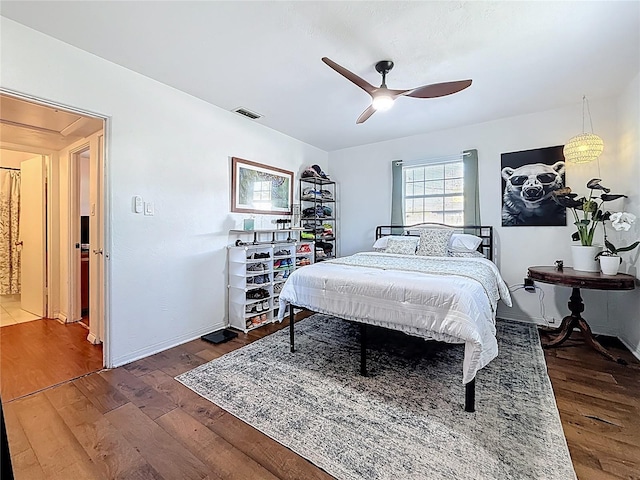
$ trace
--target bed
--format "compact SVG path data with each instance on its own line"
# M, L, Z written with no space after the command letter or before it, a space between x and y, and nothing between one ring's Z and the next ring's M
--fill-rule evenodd
M493 228L485 226L452 227L439 224L420 224L409 226L380 226L376 228L376 251L361 253L318 263L298 269L291 274L280 294L279 320L283 320L286 306L294 306L360 323L361 357L360 373L366 375L366 346L367 324L401 331L407 334L431 340L466 344L462 371L462 382L465 386L465 411L475 411L475 377L477 372L498 355L495 324L497 305L500 300L511 307L509 291L493 261ZM290 348L294 352L294 331L293 308L289 308ZM453 248L452 239L475 238L460 248ZM420 256L411 251L414 242Z

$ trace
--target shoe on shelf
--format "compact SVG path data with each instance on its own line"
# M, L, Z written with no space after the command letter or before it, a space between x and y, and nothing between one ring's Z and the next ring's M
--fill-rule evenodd
M299 246L296 251L298 253L311 253L311 248L309 244L307 243L299 245Z
M245 308L245 313L257 313L257 309L256 305L247 305Z
M269 309L269 302L268 300L264 300L266 301L262 302L262 310L264 311L268 311Z
M256 316L251 318L251 322L254 326L259 324L262 323L261 319L262 315L258 315Z
M280 293L283 287L284 283L281 283L274 285L273 289L274 293L275 294Z
M260 314L260 319L261 323L263 323L267 321L267 319L268 319L266 314L262 314L261 316Z
M257 264L250 265L246 267L247 272L260 272L264 271L264 265L261 263L255 263Z
M282 271L275 273L274 277L274 281L278 281L283 279L284 277L284 275Z

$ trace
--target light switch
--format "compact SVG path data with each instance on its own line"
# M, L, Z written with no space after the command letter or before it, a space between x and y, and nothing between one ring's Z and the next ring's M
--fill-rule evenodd
M148 216L153 216L154 214L154 206L153 202L145 202L144 205L144 214Z
M143 200L142 196L138 195L137 195L133 197L134 208L134 212L137 213L142 213L143 211Z

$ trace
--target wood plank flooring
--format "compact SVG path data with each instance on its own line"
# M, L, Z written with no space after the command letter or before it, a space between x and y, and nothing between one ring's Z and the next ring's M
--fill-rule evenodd
M177 479L223 479L227 480L290 479L328 480L333 478L309 462L175 381L174 376L286 326L270 325L218 346L197 340L113 370L102 371L26 397L4 403L9 441L17 479ZM574 465L580 480L639 479L640 466L637 453L640 448L640 363L622 347L614 345L610 348L630 361L627 367L610 362L580 342L570 341L568 347L546 351L549 372Z
M559 348L545 350L546 361L564 431L577 475L580 480L640 479L640 362L616 339L599 337L600 343L612 352L628 361L629 365L623 366L608 360L583 343L579 332L574 332L569 340Z
M6 402L27 394L100 370L103 366L102 345L92 345L86 339L89 330L76 323L64 324L52 319L41 319L0 328L0 394L2 401Z

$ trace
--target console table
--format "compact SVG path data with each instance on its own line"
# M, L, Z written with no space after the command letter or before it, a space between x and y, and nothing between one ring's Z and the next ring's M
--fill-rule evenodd
M559 328L550 330L551 333L559 334L548 343L543 345L544 348L556 347L561 345L571 334L576 325L583 334L585 341L604 356L621 364L627 363L624 359L616 357L608 351L594 338L587 322L581 315L584 310L584 305L580 292L580 288L603 290L634 290L636 277L627 274L605 275L598 272L589 272L577 271L568 267L560 270L552 266L536 266L528 268L528 276L533 280L550 284L571 287L572 291L568 304L570 315L564 317Z

